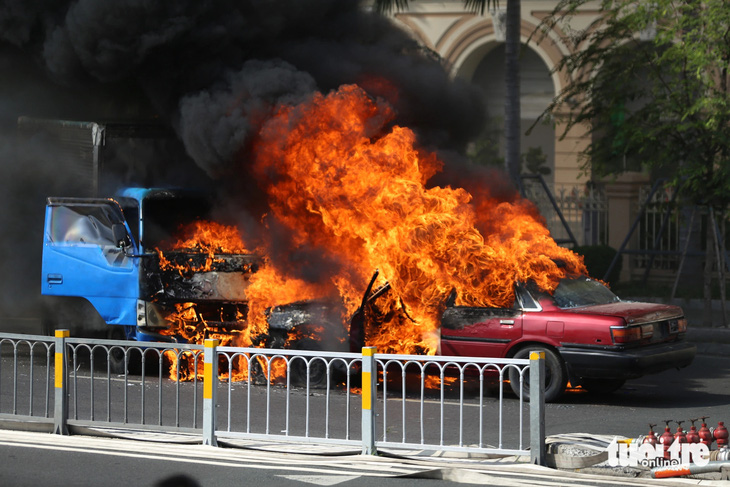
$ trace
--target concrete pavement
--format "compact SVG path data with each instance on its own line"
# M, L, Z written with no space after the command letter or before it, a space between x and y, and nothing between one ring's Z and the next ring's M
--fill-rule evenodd
M348 484L355 478L370 478L378 485L384 485L388 479L400 479L404 478L442 480L446 484L486 485L506 487L546 486L607 487L619 484L631 486L666 486L675 487L697 485L714 487L726 486L728 482L703 479L662 479L639 478L623 475L619 478L614 472L589 473L560 470L518 462L513 458L467 458L435 456L420 451L397 455L365 456L346 451L338 453L327 447L326 453L311 445L278 445L251 442L238 448L218 448L176 441L171 438L164 442L158 437L153 441L125 438L107 438L81 435L61 436L23 431L0 430L0 445L16 448L55 449L71 452L127 457L176 463L181 471L191 471L186 465L217 465L221 468L254 469L268 470L304 485L327 485ZM124 485L124 472L119 472L120 485ZM0 465L0 472L11 467Z

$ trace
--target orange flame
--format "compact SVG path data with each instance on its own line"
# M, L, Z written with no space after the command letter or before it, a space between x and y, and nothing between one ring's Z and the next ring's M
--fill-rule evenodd
M156 249L160 260L160 268L164 270L175 270L183 276L191 273L211 271L213 263L222 261L216 254L250 254L236 226L225 225L211 221L195 221L181 227L176 241L163 244L164 250L186 251L196 253L205 253L207 257L204 263L193 263L191 259L183 264L169 260L162 249ZM222 346L231 345L234 341L241 346L251 346L250 334L247 329L241 330L212 331L203 317L199 314L195 303L180 303L175 305L175 310L167 315L166 319L171 325L170 329L162 331L164 334L180 336L190 343L202 344L205 338L219 339ZM171 378L175 380L191 380L196 374L202 378L203 363L199 357L196 371L194 356L188 352L181 353L169 350L164 353L170 364L169 370ZM245 317L239 314L235 320L244 323ZM244 340L237 338L243 334L247 335ZM238 374L246 375L246 370ZM182 362L179 367L177 362Z
M225 225L210 221L194 221L182 227L178 232L183 236L173 243L168 242L162 245L165 250L185 250L196 253L204 253L208 255L204 264L187 263L183 265L169 260L161 249L156 249L160 260L161 269L176 270L182 275L192 272L202 272L211 270L213 262L220 262L221 259L216 258L216 254L246 254L250 253L247 249L236 226Z
M508 196L494 194L488 186L469 188L428 186L428 181L444 168L437 156L416 147L416 135L407 128L389 125L394 113L384 101L372 99L358 86L349 85L327 95L315 94L310 101L296 106L281 106L263 126L253 148L252 173L267 195L270 211L263 223L286 226L297 249L315 250L327 256L328 265L317 282L305 281L263 248L258 250L265 264L251 276L247 290L248 312L239 331L229 335L228 343L238 346L251 346L254 337L268 333L265 311L270 307L311 299L337 299L344 305L343 324L360 303L365 285L375 269L380 269L379 285L390 282L391 290L380 307L380 327L366 330L366 344L376 346L379 352L436 354L439 346L439 318L450 290L458 291L457 305L508 307L514 298L514 281L534 281L542 290L553 291L563 276L587 273L580 256L556 244L534 205L511 190L499 189ZM196 248L214 258L209 246L182 238L174 247ZM224 245L211 238L217 248L246 252L242 241L233 240Z
M387 127L393 111L381 101L370 99L360 87L349 85L326 96L316 93L310 102L295 107L283 106L264 127L255 149L254 173L266 188L272 214L296 235L300 245L322 249L340 263L339 269L327 276L352 313L369 275L377 268L394 289L382 326L368 334L367 342L383 352L436 354L438 347L438 319L449 291L457 289L460 304L478 306L504 306L513 299L513 281L534 279L542 289L552 291L566 274L586 271L579 256L556 245L534 207L527 201L497 204L488 193L474 195L461 188L426 187L426 182L443 166L435 155L416 149L414 132L400 126ZM559 268L554 259L563 261L566 265ZM492 231L485 237L482 227Z
M428 375L424 377L424 387L427 389L439 389L442 387L449 388L459 380L458 377L450 376L445 376L442 383L440 376L434 375Z
M247 249L238 230L235 226L225 225L211 221L203 221L197 220L182 227L180 230L181 237L174 243L168 246L171 249L189 249L198 252L205 252L212 258L216 253L229 254L240 254L251 253Z

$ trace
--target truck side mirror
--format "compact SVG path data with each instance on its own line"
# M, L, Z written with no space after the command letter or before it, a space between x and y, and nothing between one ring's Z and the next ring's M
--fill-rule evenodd
M118 248L123 248L128 242L128 235L125 228L124 224L118 223L114 223L116 224L112 224L112 235L115 243Z

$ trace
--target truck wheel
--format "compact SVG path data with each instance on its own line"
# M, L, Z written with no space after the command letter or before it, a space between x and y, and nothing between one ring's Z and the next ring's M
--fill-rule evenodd
M111 373L121 375L126 372L133 375L140 374L142 369L141 364L141 355L133 350L127 350L128 358L128 362L125 369L125 356L124 349L117 346L110 349L108 353L108 357ZM110 329L108 333L108 339L113 340L127 340L124 328L122 326L110 325Z
M310 387L321 388L327 386L327 365L323 360L312 357L302 357L309 361L309 383ZM307 363L301 358L297 358L290 362L291 384L299 386L306 386L307 382ZM295 343L293 349L298 350L320 350L319 342L309 339L303 339Z
M530 345L519 350L514 354L513 358L523 359L528 358L531 351L545 352L545 402L552 402L561 397L565 391L568 382L566 367L561 357L552 349L541 345ZM529 370L526 370L523 376L522 390L520 392L520 376L518 371L514 368L510 368L509 373L510 386L513 391L518 397L522 395L525 400L529 400L530 396L529 390L530 386L529 377Z
M118 347L111 347L108 352L108 357L110 372L113 374L123 374L126 372L124 355L124 350ZM123 329L111 325L107 337L109 340L125 340L126 338Z

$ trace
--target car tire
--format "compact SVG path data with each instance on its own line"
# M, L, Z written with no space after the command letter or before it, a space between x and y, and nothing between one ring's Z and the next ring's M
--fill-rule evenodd
M567 385L568 379L566 367L564 362L557 352L551 348L540 345L532 345L519 349L512 358L525 359L529 357L531 351L545 352L545 402L553 402L560 398L564 393ZM518 397L522 396L525 400L529 400L530 396L529 370L525 372L521 391L520 389L520 374L513 366L509 371L510 386L513 391Z
M121 375L126 373L126 367L124 355L124 349L114 346L108 350L109 369L111 374ZM108 332L107 338L111 340L126 340L123 328L112 325Z

